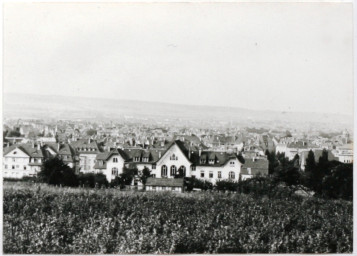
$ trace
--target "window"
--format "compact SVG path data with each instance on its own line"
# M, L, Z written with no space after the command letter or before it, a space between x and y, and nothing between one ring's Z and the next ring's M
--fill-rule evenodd
M203 178L204 178L205 174L204 176L204 171L202 170L200 174L200 177Z
M163 165L161 169L161 176L163 177L167 177L167 166L165 165Z
M12 158L13 162L16 162L16 158Z
M7 167L9 166L5 165L5 169L9 168Z
M248 174L251 175L251 168L247 168Z
M235 174L232 170L230 173L229 171L229 179L235 179Z
M196 166L192 165L191 168L192 171L195 171L196 170Z
M17 154L17 151L14 151L13 154Z
M116 163L118 162L118 158L113 158L113 162Z
M156 168L156 164L153 164L152 167L153 170L157 169Z
M218 179L221 179L222 177L222 172L220 171L218 171Z
M134 162L139 162L140 161L140 157L135 157L134 160Z
M205 159L201 159L200 162L202 164L203 164L207 161Z
M174 166L171 166L170 170L170 174L171 176L175 176L176 174L177 169L176 166L172 165Z
M26 170L26 166L23 166L23 169Z
M214 164L214 160L212 159L210 159L209 162L209 164Z
M178 158L179 157L175 156L175 154L172 154L171 158L170 156L170 160L178 160Z
M236 163L233 161L231 161L230 164L233 165Z
M211 170L209 173L209 178L213 178L213 172Z
M186 175L186 167L185 166L181 166L179 169L179 174L181 177L185 177Z
M118 174L118 169L115 167L113 167L112 170L112 175L113 175L117 176Z
M15 167L16 166L12 165L12 169L15 169Z
M152 177L155 178L156 178L156 174L152 174Z
M197 176L193 175L192 174L192 178L195 178Z

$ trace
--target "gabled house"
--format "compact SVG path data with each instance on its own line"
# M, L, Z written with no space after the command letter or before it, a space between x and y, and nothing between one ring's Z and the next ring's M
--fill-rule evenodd
M35 145L33 144L19 144L8 147L5 147L3 151L3 178L13 178L20 179L27 176L35 176L41 169L41 167L44 157L40 144Z
M109 182L113 180L123 172L124 163L130 159L122 149L113 149L112 151L106 152L98 153L96 157L94 168L94 172L96 173L100 173L104 174Z

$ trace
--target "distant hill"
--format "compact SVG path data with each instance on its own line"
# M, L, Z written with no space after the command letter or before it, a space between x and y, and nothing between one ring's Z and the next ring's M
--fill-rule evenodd
M244 121L251 120L256 122L263 121L305 122L340 124L352 127L353 123L353 115L348 115L313 113L292 112L262 111L252 110L241 108L185 105L151 102L94 98L95 99L78 97L52 96L21 94L3 94L3 116L7 118L45 118L68 119L110 119L114 120L126 116L131 116L141 118L176 118L196 120L239 121Z

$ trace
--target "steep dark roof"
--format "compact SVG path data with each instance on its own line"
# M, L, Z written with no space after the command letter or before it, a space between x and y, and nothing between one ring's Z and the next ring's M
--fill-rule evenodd
M183 187L184 183L184 179L182 178L148 178L146 182L146 186L158 186L175 187Z
M81 140L71 142L71 144L70 144L77 152L87 154L96 154L100 152L97 142L95 140L87 139L79 139ZM90 149L91 151L89 151L87 150ZM93 151L92 151L93 149L95 150ZM82 150L83 149L85 150Z
M242 158L239 159L237 155L233 153L222 152L208 151L203 151L201 152L201 156L199 156L199 152L195 151L191 153L191 157L190 159L193 164L197 166L216 166L216 167L220 166L224 166L229 160L238 159L242 164ZM209 163L209 160L214 160L214 163ZM203 158L205 161L205 163L200 162Z
M259 159L245 158L245 163L242 167L241 173L244 174L248 174L248 168L251 168L251 174L254 175L259 174L257 173L264 174L268 174L269 162L267 159Z
M125 161L129 160L130 158L126 153L124 150L116 148L116 149L111 150L110 152L106 152L98 153L96 157L96 160L101 160L105 161L109 159L111 156L116 155L120 155L124 160Z
M3 154L4 156L16 148L18 148L24 152L29 156L33 158L43 158L44 155L43 154L42 149L38 150L36 146L34 147L33 148L31 144L18 144L8 147L4 148L3 150Z
M166 150L160 149L124 149L124 151L128 156L129 160L133 161L134 159L134 157L139 157L139 162L134 162L137 163L154 163L158 161L159 159L160 151L162 157L165 151L166 153ZM148 162L143 162L143 158L145 158L147 157L149 158Z

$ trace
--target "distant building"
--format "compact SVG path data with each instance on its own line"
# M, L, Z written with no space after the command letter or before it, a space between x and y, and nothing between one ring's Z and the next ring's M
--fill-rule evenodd
M335 156L338 157L339 161L342 163L352 163L353 161L353 144L344 144L346 145L336 147L336 151Z
M96 141L91 139L79 139L81 140L71 142L71 146L76 152L79 156L79 160L80 172L85 173L94 173L95 171L94 167L97 154L101 152L98 145Z

